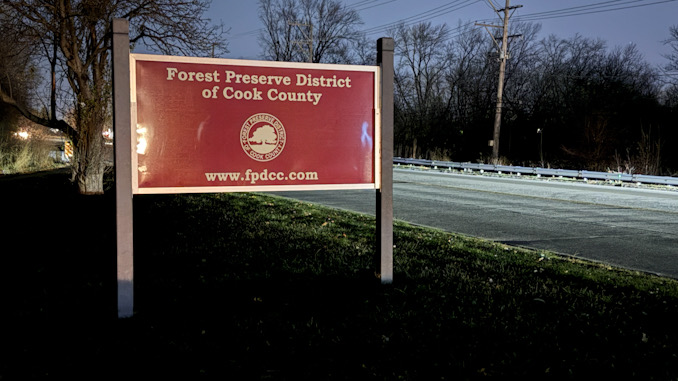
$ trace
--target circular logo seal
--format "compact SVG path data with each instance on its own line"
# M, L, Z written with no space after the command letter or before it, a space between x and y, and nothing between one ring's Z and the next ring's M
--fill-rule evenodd
M256 161L265 162L275 159L283 151L286 140L286 134L283 126L279 119L272 115L264 113L259 113L249 117L242 126L240 136L240 142L243 149L248 156Z

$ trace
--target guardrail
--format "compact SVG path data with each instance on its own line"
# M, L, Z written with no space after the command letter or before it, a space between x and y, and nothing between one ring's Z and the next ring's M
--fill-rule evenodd
M437 168L444 168L469 171L483 171L523 175L546 176L581 179L586 180L597 180L627 182L631 182L645 184L657 184L674 186L678 186L678 177L656 176L608 172L599 172L583 170L552 169L546 168L514 166L498 165L463 162L439 161L394 157L393 158L394 164L411 165L416 165Z

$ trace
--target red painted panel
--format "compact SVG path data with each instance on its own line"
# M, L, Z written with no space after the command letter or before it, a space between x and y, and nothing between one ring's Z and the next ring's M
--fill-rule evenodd
M375 73L371 71L327 70L325 66L296 68L292 67L246 66L226 64L145 61L136 59L137 136L138 140L138 188L173 187L256 186L285 185L359 184L372 184L375 180Z

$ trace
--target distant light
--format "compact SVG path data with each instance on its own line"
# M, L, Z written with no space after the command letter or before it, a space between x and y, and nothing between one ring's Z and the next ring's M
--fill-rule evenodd
M146 137L146 133L149 132L147 128L140 125L137 125L137 153L143 155L145 154L148 147L148 142Z
M15 137L16 136L21 139L26 140L30 137L30 134L26 131L19 131L21 132L15 133Z

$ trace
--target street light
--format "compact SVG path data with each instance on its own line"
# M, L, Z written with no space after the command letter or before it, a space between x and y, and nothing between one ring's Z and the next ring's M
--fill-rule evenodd
M540 138L539 148L540 154L540 158L541 165L542 169L544 166L543 147L543 130L540 128L537 129L537 134L539 134Z

